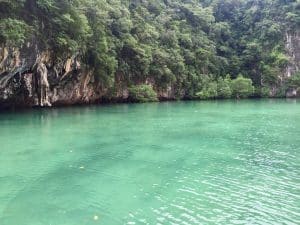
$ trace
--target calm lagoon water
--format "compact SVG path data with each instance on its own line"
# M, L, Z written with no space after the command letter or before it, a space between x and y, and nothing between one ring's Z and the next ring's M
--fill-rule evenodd
M246 100L242 101L219 101L185 102L79 107L0 113L0 225L79 225L160 224L164 225L173 224L300 224L300 102L296 100Z

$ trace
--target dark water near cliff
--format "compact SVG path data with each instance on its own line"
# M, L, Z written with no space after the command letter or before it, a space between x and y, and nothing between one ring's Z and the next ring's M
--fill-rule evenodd
M0 114L0 225L67 225L102 224L106 225L129 224L269 224L300 224L300 102L295 100L247 100L239 101L156 103L150 104L99 106L52 109Z

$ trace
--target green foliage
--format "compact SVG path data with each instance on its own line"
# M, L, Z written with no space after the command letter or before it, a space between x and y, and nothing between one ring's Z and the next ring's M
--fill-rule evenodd
M206 84L205 85L200 92L196 93L196 96L200 98L201 99L212 99L217 97L218 96L217 87L217 83L215 82L210 82Z
M293 88L295 89L300 88L300 74L298 71L298 73L288 78L286 82L286 87L289 88Z
M22 11L21 10L24 5L24 2L27 0L0 0L0 18L7 18L14 14L18 14Z
M57 58L65 58L75 54L80 56L85 65L93 71L97 80L107 89L114 85L116 73L129 83L144 83L148 80L154 81L156 89L164 89L171 86L176 88L177 93L185 93L186 97L192 98L197 97L202 99L213 98L243 97L249 95L232 89L230 78L222 78L227 74L242 74L252 80L254 86L258 89L280 86L281 82L278 78L287 64L289 59L285 54L284 40L286 31L297 31L300 25L299 14L299 1L265 0L256 1L250 0L240 0L236 1L228 0L177 0L167 1L151 0L147 1L85 0L4 0L0 2L0 44L21 46L32 34L44 48L53 50ZM233 87L236 83L247 84L239 78L233 82Z
M223 99L230 98L232 96L231 83L230 83L231 81L229 76L228 76L224 79L220 77L218 78L217 83L217 87L218 97L221 98L225 98Z
M153 90L152 86L148 85L136 85L129 88L129 99L134 102L153 102L158 101L157 95L155 91Z
M38 7L41 9L46 10L44 11L57 10L59 9L55 6L55 1L53 0L37 0L36 2Z
M8 45L15 46L21 46L25 41L28 35L29 31L29 27L24 21L15 19L7 18L9 19L4 19L0 20L0 31L1 29L0 38L0 42L5 43Z
M251 79L245 78L241 75L240 74L237 78L231 81L231 85L232 93L235 98L246 98L252 95L254 91L254 87L253 87Z
M259 92L260 97L265 97L263 98L268 97L270 96L270 94L271 91L269 87L261 87L260 90L260 94Z

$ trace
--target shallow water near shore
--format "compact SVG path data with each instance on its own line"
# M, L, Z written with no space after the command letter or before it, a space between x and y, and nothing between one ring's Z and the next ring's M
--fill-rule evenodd
M0 113L0 225L55 225L102 224L107 225L130 224L191 224L300 224L300 100L272 100L263 100L180 102L111 105L63 108Z

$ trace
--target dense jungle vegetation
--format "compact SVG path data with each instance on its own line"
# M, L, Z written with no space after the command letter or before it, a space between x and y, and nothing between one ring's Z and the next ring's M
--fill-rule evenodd
M288 62L288 58L285 52L285 33L294 31L300 27L300 0L121 0L0 0L0 43L6 45L20 47L33 39L37 40L43 48L53 50L58 60L77 53L86 66L94 70L94 74L104 85L113 89L117 73L130 84L143 84L147 81L155 84L155 89L163 90L171 86L176 90L178 96L201 99L258 96L267 96L272 87L281 86L281 81L280 75ZM145 85L133 86L130 90L133 96L144 90L151 98L155 98L153 93ZM287 82L283 87L300 84L300 75ZM283 90L278 90L276 95L280 96Z

